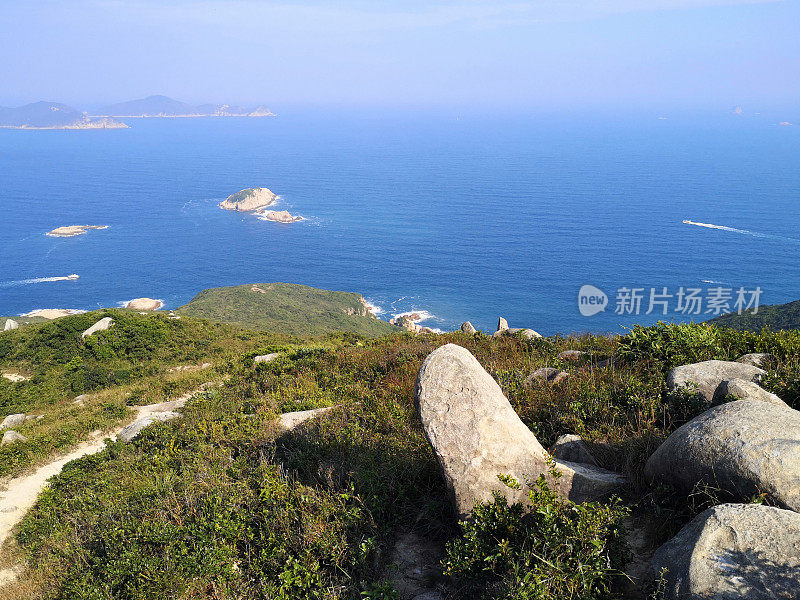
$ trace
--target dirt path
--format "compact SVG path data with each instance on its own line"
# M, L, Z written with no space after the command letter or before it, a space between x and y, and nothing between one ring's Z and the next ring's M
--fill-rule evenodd
M34 504L50 478L59 473L68 462L104 450L106 437L115 439L124 428L120 426L106 433L94 432L89 439L83 442L70 452L37 469L31 474L14 478L9 481L5 490L0 491L0 547L11 534L13 529L22 519L27 512ZM133 407L137 414L132 423L152 415L169 411L182 407L193 395L207 389L213 382L204 384L198 389L187 393L175 400L157 404ZM0 570L0 587L16 579L17 568L12 568Z

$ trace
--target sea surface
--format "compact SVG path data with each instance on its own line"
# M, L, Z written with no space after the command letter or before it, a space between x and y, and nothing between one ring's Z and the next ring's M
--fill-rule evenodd
M469 319L479 328L492 331L500 315L514 327L530 327L544 334L607 331L658 320L704 320L713 314L687 315L661 305L646 315L651 288L673 294L684 288L763 289L759 303L781 303L800 298L800 126L778 126L779 118L726 114L533 114L502 117L438 113L288 111L274 118L129 119L130 129L101 131L0 131L0 315L14 315L42 308L97 309L142 296L163 299L167 308L179 307L204 288L258 282L295 282L322 288L360 292L382 311L381 318L413 310L427 311L424 325L448 330ZM307 218L287 226L220 209L216 205L232 192L256 186L267 186L282 197L276 207ZM607 309L587 318L578 311L578 290L587 283L608 295ZM615 313L620 287L645 289L639 314ZM110 226L79 237L61 239L44 236L53 227L78 224ZM57 279L75 273L79 280Z

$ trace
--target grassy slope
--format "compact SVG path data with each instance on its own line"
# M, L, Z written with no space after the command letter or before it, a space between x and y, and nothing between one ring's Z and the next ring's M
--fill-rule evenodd
M547 447L562 433L580 433L592 446L602 466L626 473L633 481L623 498L637 519L646 519L661 542L712 500L698 493L687 499L645 485L641 476L645 459L672 430L703 409L666 394L663 377L672 365L711 358L731 359L750 351L771 351L780 359L765 384L795 407L800 406L800 332L755 335L701 325L640 327L624 338L593 337L528 340L455 334L418 336L402 335L370 340L344 339L324 347L312 342L285 348L286 357L273 363L254 366L248 354L233 362L227 386L187 404L184 419L152 427L134 445L115 444L99 455L71 463L28 516L17 539L32 564L24 597L79 598L359 598L363 592L385 600L395 597L379 581L393 539L409 529L432 539L444 540L458 535L443 484L413 407L414 382L422 360L433 348L451 341L467 347L498 381L523 420ZM454 598L553 598L565 595L520 595L520 575L491 575L477 588L450 587ZM275 413L335 404L343 407L291 434L279 436L272 423ZM624 360L611 369L558 361L563 349L592 350L598 358L613 353ZM566 383L522 385L527 374L540 366L556 366L572 372Z
M296 335L317 335L336 332L345 332L368 336L385 335L399 330L385 322L368 316L348 315L347 310L363 311L360 294L322 290L296 284L272 283L215 288L202 291L186 305L178 309L177 313L228 323L247 328L260 329ZM253 291L254 286L266 290L267 294Z
M43 419L30 421L16 429L29 440L0 448L0 476L15 474L45 459L54 452L67 449L86 437L90 431L109 429L130 416L125 404L159 402L195 388L201 383L222 375L229 357L253 349L268 349L275 340L285 340L287 336L245 331L228 326L190 318L170 319L164 314L143 314L119 309L98 311L25 326L17 330L0 333L0 369L29 377L28 381L12 382L0 377L0 418L16 413L44 415ZM116 322L112 328L81 341L79 334L104 316L111 316ZM207 361L213 362L216 368L206 371L168 373L169 366L197 364ZM83 407L73 405L73 399L80 394L90 394Z
M761 306L756 314L746 311L741 315L734 313L723 315L715 318L708 322L721 327L727 327L742 331L761 331L765 326L774 331L781 330L793 330L800 329L800 299L786 304Z

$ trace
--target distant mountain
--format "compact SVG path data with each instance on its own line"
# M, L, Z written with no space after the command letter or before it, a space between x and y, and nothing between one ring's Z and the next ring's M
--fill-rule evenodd
M222 104L204 104L196 106L161 95L154 95L146 98L119 103L104 107L95 112L98 116L117 117L177 117L200 116L274 116L267 107L263 106L252 108Z
M125 128L125 124L108 119L94 119L72 107L59 103L41 101L19 107L13 108L0 107L0 127L52 129L84 129L107 128Z
M800 299L785 304L760 306L756 315L747 310L740 315L735 313L726 314L707 321L715 326L728 327L738 330L760 332L763 328L768 326L772 331L800 329Z

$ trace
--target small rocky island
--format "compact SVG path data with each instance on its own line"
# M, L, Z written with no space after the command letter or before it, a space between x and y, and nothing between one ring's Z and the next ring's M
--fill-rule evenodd
M64 226L58 227L46 233L47 236L54 237L73 237L86 234L88 230L101 230L106 229L110 226L104 225L100 226L96 225L73 225L71 226Z
M268 211L262 211L258 213L259 219L281 223L291 223L304 220L304 217L297 215L291 215L287 210L279 211L270 210Z
M245 212L254 212L268 207L274 204L279 197L267 188L248 188L231 195L225 200L218 205L223 209Z

